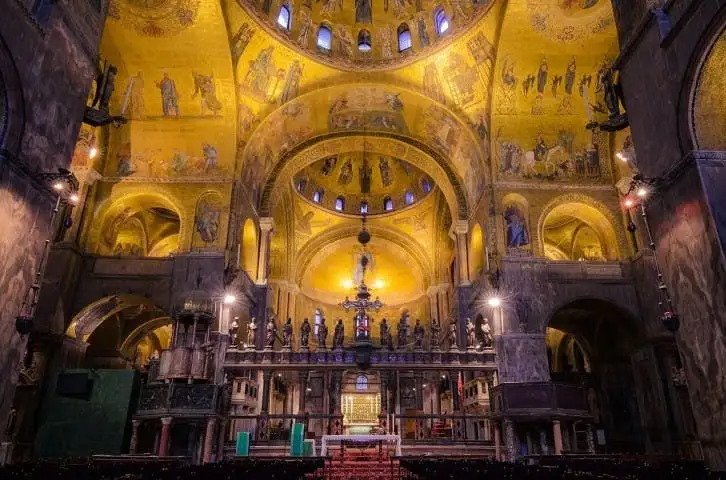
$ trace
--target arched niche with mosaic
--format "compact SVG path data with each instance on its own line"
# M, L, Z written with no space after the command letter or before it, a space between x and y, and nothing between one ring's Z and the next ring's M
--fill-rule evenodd
M218 192L208 192L201 195L197 202L194 219L194 231L192 239L192 250L207 250L220 248L222 239L224 205L222 197Z
M557 197L548 203L543 209L538 222L538 238L543 255L553 261L614 261L621 259L621 252L625 247L623 229L619 225L613 212L605 205L589 196L581 194L568 194Z
M516 256L527 255L532 252L532 241L529 218L529 203L522 195L515 193L509 193L502 198L502 214L505 250L509 256Z

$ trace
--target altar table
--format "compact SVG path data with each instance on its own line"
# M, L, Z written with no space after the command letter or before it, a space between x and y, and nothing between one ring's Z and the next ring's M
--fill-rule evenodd
M329 442L371 443L377 443L382 442L395 445L395 456L401 456L401 437L398 435L323 435L321 441L321 447L320 456L323 457L327 456L328 446Z

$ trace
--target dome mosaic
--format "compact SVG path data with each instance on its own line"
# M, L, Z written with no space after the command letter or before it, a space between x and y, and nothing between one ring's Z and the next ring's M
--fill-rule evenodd
M284 0L278 4L268 0L239 2L268 32L306 56L335 67L349 69L382 69L400 66L430 54L449 44L485 15L494 0L441 2L434 0L385 0L381 2L370 0Z
M357 151L338 154L317 161L297 173L293 179L293 187L299 195L325 209L339 213L355 215L365 214L370 215L389 213L410 206L426 197L435 187L433 180L426 174L406 161L393 157Z

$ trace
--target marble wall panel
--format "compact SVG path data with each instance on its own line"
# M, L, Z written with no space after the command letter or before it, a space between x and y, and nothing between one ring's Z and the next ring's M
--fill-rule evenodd
M549 365L547 358L545 342L545 336L537 334L506 334L501 336L497 336L495 340L499 373L499 379L500 383L546 382L550 380Z

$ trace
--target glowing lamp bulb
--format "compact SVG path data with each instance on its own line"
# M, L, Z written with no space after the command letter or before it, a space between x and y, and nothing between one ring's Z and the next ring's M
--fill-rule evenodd
M491 297L493 298L489 298L487 302L490 307L494 307L495 308L501 306L501 299L497 297Z
M348 289L352 288L353 287L353 283L352 280L348 279L346 279L342 281L342 284L343 288Z
M627 164L628 159L624 153L620 151L619 151L617 152L616 153L616 157L623 162L626 162Z
M98 151L96 147L94 146L89 149L89 158L93 159L94 158L95 158L98 153Z
M79 202L79 195L76 193L74 193L69 196L69 202L75 205Z
M647 197L648 193L648 191L646 188L640 187L636 193L638 197L643 198Z
M57 182L53 184L53 189L57 191L59 191L63 190L63 185L61 182Z
M374 282L374 288L379 289L380 289L384 287L384 283L382 280L378 279Z
M227 294L224 298L224 303L230 305L228 304L233 304L236 300L236 296L231 294Z
M626 199L624 202L625 207L628 208L632 208L634 205L634 201L631 199Z

